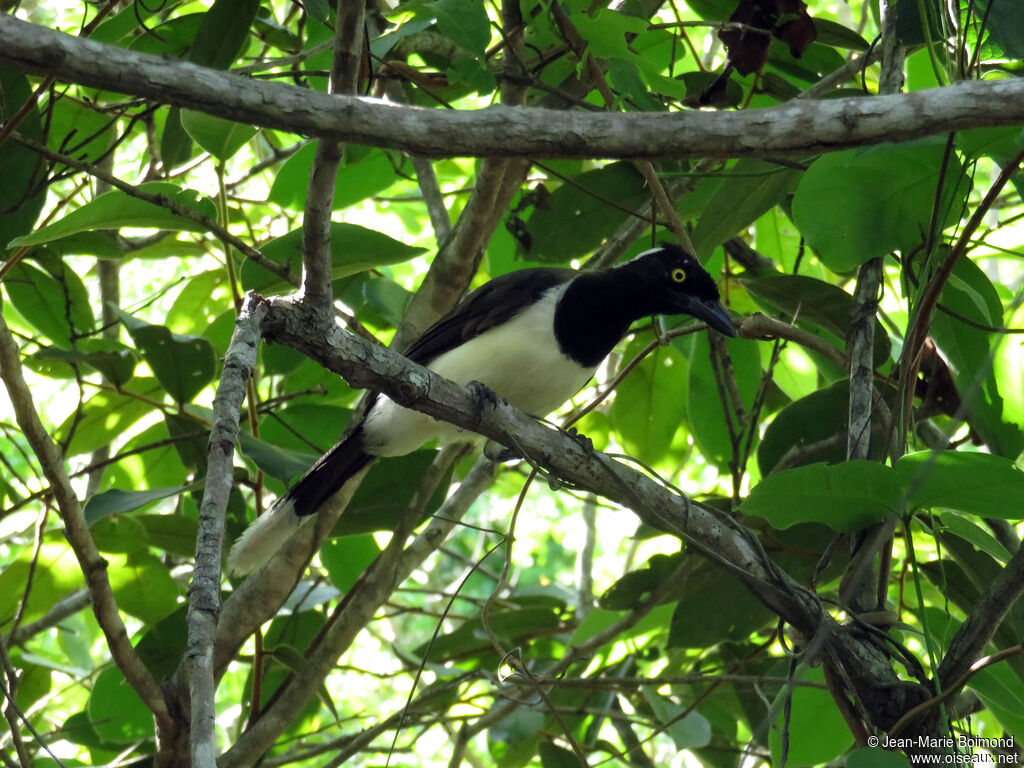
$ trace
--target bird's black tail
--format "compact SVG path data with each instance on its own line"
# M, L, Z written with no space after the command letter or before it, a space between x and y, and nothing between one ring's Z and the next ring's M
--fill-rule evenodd
M237 574L248 573L263 565L298 528L305 521L310 519L332 495L338 492L347 481L374 458L362 450L362 426L323 455L272 507L251 524L233 546L228 559L228 571Z
M315 514L326 500L335 494L345 482L370 462L374 458L362 450L362 425L344 440L338 443L316 461L302 478L289 489L283 498L290 501L295 515L301 518Z

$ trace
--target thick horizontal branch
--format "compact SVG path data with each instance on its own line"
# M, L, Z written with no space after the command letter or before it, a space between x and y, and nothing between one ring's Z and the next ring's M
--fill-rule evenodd
M817 101L797 100L774 108L728 112L612 113L556 111L535 108L495 106L469 111L426 109L360 97L325 94L280 83L264 82L78 38L0 14L0 60L33 72L50 74L62 80L189 108L237 121L330 139L394 148L426 156L604 157L612 158L725 157L807 154L883 142L903 141L967 128L1024 123L1024 79L966 83L914 93Z

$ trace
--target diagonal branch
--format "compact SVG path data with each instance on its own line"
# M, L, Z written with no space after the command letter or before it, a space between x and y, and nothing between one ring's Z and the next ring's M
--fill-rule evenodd
M107 574L107 562L101 557L86 523L80 502L71 485L63 459L40 420L28 386L23 377L18 347L2 315L0 315L0 377L6 386L18 424L36 456L53 494L65 527L64 533L79 563L92 599L94 613L107 641L112 656L128 682L155 717L158 731L171 727L172 720L162 688L136 653L120 615Z
M0 60L33 72L52 74L63 80L186 107L229 119L332 139L400 149L429 156L576 157L638 158L775 156L787 153L813 153L883 142L903 141L973 127L1024 123L1024 79L967 82L914 93L808 102L802 99L772 108L731 112L609 113L572 112L502 105L474 111L423 109L353 96L328 95L280 83L263 82L77 38L0 13Z
M375 346L334 326L310 328L316 321L300 303L279 298L273 302L264 327L267 339L293 346L345 378L351 386L383 392L399 404L449 422L502 443L526 456L533 464L547 468L564 481L599 494L631 509L645 524L683 538L702 553L732 572L766 605L806 638L821 638L820 649L835 666L842 668L878 727L889 727L908 709L929 697L919 685L899 680L880 649L838 626L825 610L818 597L793 580L767 556L757 539L730 517L667 488L558 431L549 428L473 386L463 389L383 347Z

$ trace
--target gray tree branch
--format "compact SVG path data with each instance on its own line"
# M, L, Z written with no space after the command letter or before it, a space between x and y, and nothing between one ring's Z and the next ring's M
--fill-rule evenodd
M325 308L329 305L332 297L331 248L331 219L337 174L345 147L336 139L322 136L317 144L309 180L303 222L303 268L302 293L311 304ZM329 91L333 94L355 95L358 91L359 74L364 50L365 0L338 0Z
M255 366L260 336L260 323L267 310L265 302L249 293L241 309L227 353L213 408L205 489L200 507L195 562L189 593L187 650L186 654L191 718L190 740L192 768L214 768L217 757L214 659L214 645L221 604L220 596L221 566L226 507L233 484L233 460L241 407L245 399L248 380Z
M0 60L30 71L51 74L60 79L191 108L229 119L321 137L400 149L430 156L573 157L639 158L772 156L788 153L814 153L884 142L902 141L973 127L1024 123L1024 79L967 82L914 93L810 102L802 99L772 108L731 112L611 113L572 112L500 105L473 111L423 109L353 96L328 95L280 83L262 82L173 60L151 56L71 36L1 14L0 19Z

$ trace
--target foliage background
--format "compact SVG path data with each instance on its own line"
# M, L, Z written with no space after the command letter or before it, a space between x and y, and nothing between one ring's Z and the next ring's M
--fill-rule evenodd
M1022 319L1020 125L921 134L915 141L783 158L764 150L744 159L571 159L557 146L546 159L419 158L389 147L337 143L232 122L146 98L26 72L1 63L0 228L5 385L0 485L0 626L9 730L0 740L5 765L206 764L188 716L187 608L215 394L244 292L286 295L302 280L311 304L329 281L339 323L386 343L411 337L471 285L530 264L608 265L665 238L689 238L745 330L737 341L641 325L556 422L594 402L575 425L598 448L725 512L845 627L887 650L888 673L929 698L938 679L951 698L925 707L925 733L1024 736L1018 521L1024 513ZM677 538L640 523L629 509L580 489L532 480L525 461L494 470L468 456L442 465L430 450L376 464L308 570L282 563L272 580L216 579L246 640L240 648L218 636L215 748L223 765L302 765L724 765L908 764L865 746L910 710L883 713L821 639L788 630L771 601ZM944 89L959 81L1015 79L1024 57L1024 24L1008 2L962 0L957 19L939 2L811 4L817 39L798 56L780 39L754 51L758 72L729 74L719 32L737 9L732 1L498 4L448 0L332 8L325 2L223 1L8 6L19 18L111 45L324 92L333 66L336 88L435 110L474 110L495 102L656 114L692 110L703 97L718 111L763 109L798 99L869 98L882 91ZM246 391L226 517L228 543L340 434L360 396L335 374L287 345L262 345ZM371 565L410 519L421 535L390 564L409 578L382 588ZM426 536L424 514L453 514L476 499L442 545ZM860 557L881 588L849 567L849 533L869 530ZM851 393L869 405L850 439ZM782 26L801 10L783 3L777 18L746 23ZM984 654L997 654L968 680L957 675Z

